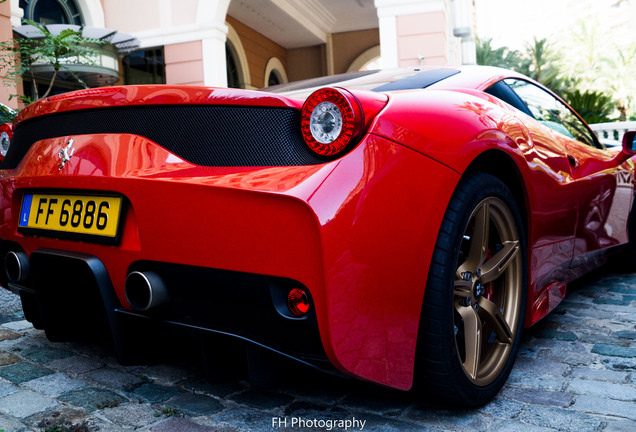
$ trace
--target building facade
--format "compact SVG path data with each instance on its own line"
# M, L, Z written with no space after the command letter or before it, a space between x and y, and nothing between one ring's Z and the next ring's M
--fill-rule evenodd
M473 9L473 0L138 0L7 0L0 4L0 41L13 37L12 28L19 26L23 18L46 24L61 23L118 30L133 35L139 40L139 49L121 57L119 84L158 83L236 87L254 89L285 82L363 69L371 65L377 66L380 58L384 67L412 66L422 64L452 64L471 63L471 26L462 10ZM15 99L9 101L9 95L24 90L3 87L0 91L0 102L16 107Z

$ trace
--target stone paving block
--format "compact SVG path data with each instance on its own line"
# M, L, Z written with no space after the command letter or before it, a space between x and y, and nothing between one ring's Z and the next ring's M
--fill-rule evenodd
M612 432L632 432L636 431L636 421L626 420L609 420L607 426L603 431Z
M495 423L487 432L553 432L557 430L555 429L534 425L513 420L505 420Z
M516 419L523 422L567 432L593 432L598 430L603 424L603 420L597 417L595 417L579 412L535 405L536 406L527 406Z
M498 418L516 418L526 405L526 404L517 401L500 398L498 395L493 401L477 409L478 412Z
M108 390L93 388L89 387L70 391L60 395L57 399L62 402L81 407L90 412L100 409L115 407L125 401L125 398L120 395Z
M215 399L205 395L189 394L183 394L170 400L165 403L166 406L170 406L190 415L197 416L209 416L217 413L223 409L223 405Z
M636 411L634 408L634 403L601 398L593 396L579 395L571 409L592 414L597 414L610 416L614 416L631 420L636 420Z
M0 327L0 341L10 340L17 339L23 336L23 335L14 331L6 329L1 329Z
M443 430L452 430L454 429L462 431L475 430L490 430L496 419L471 410L430 408L430 406L419 406L417 405L410 409L408 417L409 420L427 424Z
M624 331L619 331L615 332L615 336L619 338L624 339L636 340L636 331L626 330L628 331L622 330Z
M58 405L58 402L54 399L32 391L18 391L2 398L0 398L0 412L18 418L25 418L34 414L54 407Z
M614 357L636 358L636 348L623 347L621 346L606 344L595 344L590 352L602 355Z
M85 382L68 377L65 373L60 372L35 379L24 383L24 386L49 396L57 396L66 392L88 386Z
M118 389L140 382L140 376L114 369L105 367L84 374L81 378L86 378L94 381L111 388Z
M0 431L11 432L22 432L27 430L27 427L21 422L14 417L2 415L0 413Z
M620 306L625 304L626 303L624 299L622 298L597 298L593 300L593 303L601 305L615 305Z
M579 368L573 370L571 374L571 378L577 378L586 380L605 381L619 383L623 383L627 382L628 377L629 373L625 372L603 369Z
M132 391L128 392L131 397L138 398L145 402L153 404L163 402L176 396L184 392L178 388L165 386L153 383L144 383L136 387Z
M570 331L561 331L550 329L539 329L532 334L537 338L550 339L554 339L566 341L576 341L578 338L576 334Z
M12 384L4 381L0 381L0 397L3 397L16 392L21 389L17 386Z
M139 428L150 425L156 422L157 418L155 415L156 410L148 404L141 404L133 402L129 402L113 408L108 408L101 411L100 415L117 425L124 426L131 426L135 428Z
M151 432L173 432L177 431L182 432L219 432L220 429L202 425L195 423L190 420L183 418L171 418L156 425L151 428Z
M0 367L0 377L17 384L39 378L48 375L53 374L53 370L26 362L20 362L5 366Z
M601 362L607 369L619 371L636 371L636 358L618 358L620 357L613 358L611 357L601 358Z
M542 348L538 354L539 358L543 358L549 360L559 362L570 365L590 365L594 360L594 356L586 351L578 351L569 350L566 348L552 348L544 349Z
M169 385L174 385L193 376L193 372L183 367L179 367L174 365L168 365L162 364L160 365L155 365L145 368L144 369L145 374L154 381L160 384Z
M21 358L11 353L4 351L0 351L0 366L4 366L12 364L21 361Z
M188 380L181 385L187 390L198 393L203 393L209 395L223 398L235 393L246 390L248 388L246 383L242 382L233 382L217 384L212 383L203 378L194 378Z
M94 427L96 431L103 432L129 432L132 430L128 427L123 427L109 423L105 423L95 422L93 427ZM143 428L145 429L139 429L139 432L146 432L150 429ZM174 430L173 432L178 432L178 430Z
M288 405L293 402L293 398L291 396L275 392L255 390L248 390L241 393L236 394L231 397L232 400L240 404L252 406L263 409L267 409L269 410Z
M25 349L20 352L20 355L28 360L32 361L36 363L46 364L59 359L70 357L74 355L72 352L55 348L48 346L42 347L33 347Z
M570 366L562 363L541 358L534 358L518 357L515 362L514 368L513 370L534 372L540 374L546 374L558 376L563 376L570 370Z
M560 390L566 381L565 378L552 375L539 374L531 372L521 371L513 369L507 381L507 384L516 387L533 388L555 390Z
M377 389L364 386L353 391L340 402L338 406L382 414L403 412L410 406L414 404L414 400L413 395L405 392L393 392L387 389Z
M579 395L598 396L599 398L603 398L630 401L636 401L636 387L629 385L597 381L574 379L568 385L567 390Z
M31 323L25 320L21 320L19 321L9 322L2 324L2 327L11 330L18 332L21 332L26 330L33 329L33 327Z
M501 398L510 399L528 403L550 406L567 407L571 405L572 401L572 395L569 393L553 391L541 389L524 389L506 386L505 386L500 393Z
M52 368L78 375L101 368L104 364L102 360L81 356L76 356L68 357L52 361L49 365Z

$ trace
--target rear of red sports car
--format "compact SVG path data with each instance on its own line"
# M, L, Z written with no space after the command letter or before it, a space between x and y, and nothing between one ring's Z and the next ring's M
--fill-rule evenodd
M562 298L578 229L589 238L581 196L604 199L622 176L633 180L631 169L618 167L635 152L627 148L621 155L579 144L574 137L556 136L514 97L507 103L483 91L507 77L524 78L501 70L476 68L465 71L433 68L387 74L359 74L361 91L329 86L331 77L318 80L313 94L301 84L289 84L283 93L177 86L132 86L87 90L51 97L23 109L11 127L3 126L3 140L13 135L0 169L0 284L21 296L25 317L55 342L104 334L112 337L119 360L126 362L144 361L144 352L170 328L206 342L206 360L228 358L225 345L246 350L251 375L264 370L262 360L276 354L313 367L408 391L415 384L454 404L479 405L493 397L506 380L519 345L522 325L535 323ZM590 243L589 251L627 242L626 223L634 186L619 200L621 217L603 217L603 238L614 235L612 242ZM598 188L586 179L601 169Z

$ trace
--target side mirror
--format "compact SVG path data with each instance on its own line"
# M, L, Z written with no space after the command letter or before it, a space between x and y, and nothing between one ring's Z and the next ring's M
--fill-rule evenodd
M622 146L622 151L616 154L612 160L613 165L619 165L629 159L636 154L636 131L628 131L623 135Z
M636 154L636 131L626 131L623 137L622 144L623 152L627 153L631 156Z

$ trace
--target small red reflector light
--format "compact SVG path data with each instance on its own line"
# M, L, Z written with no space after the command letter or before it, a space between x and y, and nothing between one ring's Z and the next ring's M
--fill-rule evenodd
M304 315L308 312L310 304L309 303L309 299L307 294L303 289L294 288L288 293L287 300L288 307L292 314L299 317Z
M47 101L54 101L68 99L85 96L91 96L115 93L121 90L121 87L108 87L106 88L86 89L62 94L50 97L47 98Z

